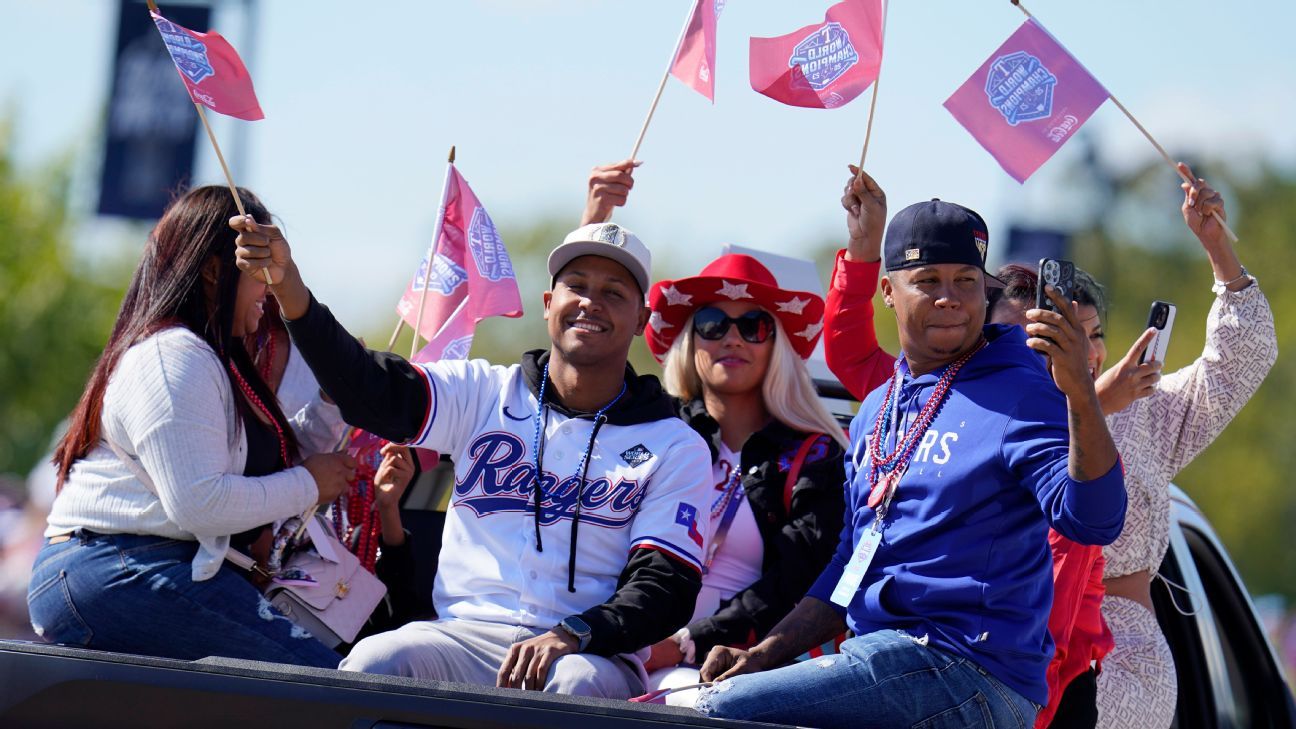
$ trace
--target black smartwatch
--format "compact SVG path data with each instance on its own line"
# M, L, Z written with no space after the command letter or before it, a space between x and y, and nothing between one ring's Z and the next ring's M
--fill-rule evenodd
M592 633L590 626L582 619L578 616L573 615L563 619L554 629L561 629L578 640L578 652L583 652L590 642Z

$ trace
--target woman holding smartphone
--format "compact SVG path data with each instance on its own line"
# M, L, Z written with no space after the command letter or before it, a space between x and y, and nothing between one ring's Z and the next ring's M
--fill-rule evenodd
M1116 639L1098 678L1098 727L1121 727L1136 722L1145 729L1169 728L1175 713L1177 689L1172 654L1157 624L1150 589L1169 545L1170 481L1214 440L1257 390L1277 357L1276 335L1271 309L1255 278L1243 267L1221 224L1226 217L1222 197L1181 163L1179 169L1196 183L1184 183L1183 219L1205 250L1213 271L1215 299L1206 322L1206 343L1200 356L1190 365L1161 377L1154 390L1139 398L1139 357L1142 347L1138 347L1097 380L1111 431L1124 460L1129 503L1124 530L1116 541L1103 549L1106 565L1103 615ZM1145 347L1150 331L1139 340Z

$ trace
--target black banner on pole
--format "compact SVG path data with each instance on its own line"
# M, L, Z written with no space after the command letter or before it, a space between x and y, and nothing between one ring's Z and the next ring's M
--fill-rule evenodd
M108 105L104 155L100 183L98 213L104 215L150 220L159 217L177 189L188 182L192 174L198 121L192 104L143 0L121 0L111 94ZM207 30L210 19L210 7L185 4L166 7L167 18L190 29Z

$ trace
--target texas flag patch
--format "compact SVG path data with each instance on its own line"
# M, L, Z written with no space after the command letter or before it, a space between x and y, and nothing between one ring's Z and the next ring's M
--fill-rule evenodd
M688 535L700 548L703 544L703 536L698 529L697 520L697 508L685 502L680 502L677 507L676 524L687 527L688 531Z

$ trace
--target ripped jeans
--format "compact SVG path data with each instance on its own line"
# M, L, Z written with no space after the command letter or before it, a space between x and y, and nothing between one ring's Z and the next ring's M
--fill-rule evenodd
M820 728L851 727L914 729L962 729L968 727L1031 729L1039 707L968 660L931 647L897 630L882 630L849 639L842 644L839 653L760 673L736 676L702 692L693 708L715 718L781 723Z
M191 562L197 551L197 543L147 535L116 534L108 535L78 532L57 544L45 543L37 557L30 582L28 604L34 630L46 641L70 646L188 660L221 656L336 669L340 656L273 609L257 589L234 568L226 564L211 579L195 583L191 578Z

